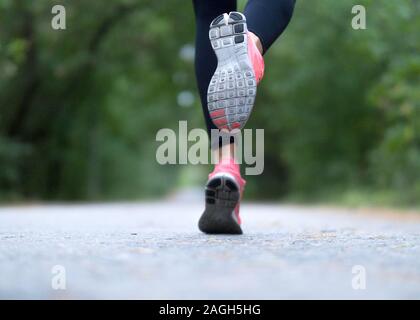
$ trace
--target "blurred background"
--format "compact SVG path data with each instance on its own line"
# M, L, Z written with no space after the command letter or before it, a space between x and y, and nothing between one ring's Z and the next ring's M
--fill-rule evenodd
M183 0L151 1L134 0L92 1L0 0L0 202L42 201L85 201L132 200L164 197L187 188L202 187L211 166L175 165L160 166L155 159L157 131L162 128L178 129L178 121L187 119L189 128L205 128L194 77L194 19L191 1ZM418 206L420 202L420 0L298 0L291 25L266 55L266 75L260 86L255 110L246 128L265 128L265 172L260 176L248 176L247 199L342 203L348 205ZM56 31L51 28L51 7L56 4L63 4L67 11L66 30ZM367 30L351 29L351 8L358 3L367 8ZM246 1L239 1L240 9Z

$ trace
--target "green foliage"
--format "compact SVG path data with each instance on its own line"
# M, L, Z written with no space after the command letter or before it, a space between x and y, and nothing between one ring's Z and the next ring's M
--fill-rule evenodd
M96 1L71 1L64 3L67 13L67 31L55 31L50 27L52 2L1 1L0 56L0 192L5 195L11 193L31 198L58 199L124 199L161 194L173 187L170 181L176 179L177 168L162 167L155 162L155 134L161 127L175 127L177 117L192 120L191 112L176 105L178 91L195 89L192 64L177 58L181 46L194 40L189 25L178 25L179 37L174 38L166 36L183 17L183 11L176 11L177 1L166 4L127 0L113 2L106 5ZM175 81L176 73L182 81Z
M0 0L0 199L127 199L167 194L180 181L185 184L180 166L161 166L155 162L156 132L165 127L177 129L179 120L188 120L190 128L204 126L195 84L192 61L181 57L180 52L194 42L194 18L190 1L155 1L121 0L104 3L97 1L62 1L67 10L67 31L54 31L51 27L53 1ZM257 198L296 194L302 199L314 199L328 192L344 192L355 189L383 191L406 203L417 203L420 190L420 63L418 33L420 29L420 0L359 0L367 9L367 30L354 31L351 26L353 0L298 1L291 25L266 55L266 75L260 86L256 107L248 128L265 128L265 173L261 176L248 178L247 193ZM177 96L182 91L195 92L195 102L190 108L177 105Z
M270 157L266 158L271 171L266 171L267 182L272 184L272 173L276 172L282 179L274 193L286 187L290 192L301 194L304 198L313 199L328 192L335 193L340 190L368 187L378 190L391 190L403 198L410 192L412 201L418 200L420 163L418 155L420 151L418 140L419 103L419 43L416 39L420 20L419 1L360 1L367 8L367 30L354 31L351 27L353 1L298 1L294 17L291 25L279 42L266 56L267 75L260 87L257 111L253 114L252 125L265 128L267 149L273 151Z
M420 192L420 89L420 56L413 55L396 60L390 67L389 72L384 75L372 94L372 100L382 113L386 127L383 138L372 154L372 174L381 187L392 187L399 191L406 202L417 203Z

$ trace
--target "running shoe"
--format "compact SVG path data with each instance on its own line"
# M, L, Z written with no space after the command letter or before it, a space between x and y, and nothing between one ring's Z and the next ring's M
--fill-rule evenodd
M252 111L254 104L257 91L257 84L262 78L264 71L264 62L261 54L254 43L249 37L245 15L239 12L231 12L219 16L213 20L210 26L209 35L210 41L218 60L218 65L209 85L207 97L209 114L216 127L229 130L236 129L242 129L245 125Z
M226 164L221 164L217 165L214 171L209 175L209 179L206 185L205 192L205 210L200 219L198 225L200 230L205 233L212 234L242 234L241 221L239 214L240 202L246 181L240 175L238 165L232 163Z

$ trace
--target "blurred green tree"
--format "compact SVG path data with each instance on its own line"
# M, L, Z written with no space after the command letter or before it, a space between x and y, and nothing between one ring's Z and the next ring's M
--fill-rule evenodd
M162 195L176 187L182 166L160 166L155 160L155 134L162 127L177 129L179 120L188 120L190 127L204 127L196 89L191 55L194 38L194 18L190 1L163 1L115 0L106 5L98 1L63 1L67 12L67 29L59 31L51 29L53 1L0 0L0 199L128 199ZM248 127L265 128L265 171L262 176L249 177L248 196L277 198L282 195L298 194L307 199L315 199L328 192L341 192L353 188L369 188L373 190L389 190L406 203L417 203L420 190L420 144L419 83L420 65L418 33L420 29L420 0L363 0L358 2L367 8L367 30L352 30L351 25L353 0L298 1L291 25L266 56L266 76L260 87L256 107ZM176 100L180 93L194 94L191 103Z

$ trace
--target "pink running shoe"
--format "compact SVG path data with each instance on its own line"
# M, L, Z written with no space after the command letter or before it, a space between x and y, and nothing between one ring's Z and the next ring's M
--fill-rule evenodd
M209 179L206 185L205 194L205 201L206 205L205 210L200 219L198 225L200 230L205 233L212 234L242 234L242 230L240 226L241 222L239 214L240 201L246 183L240 174L239 165L234 163L233 159L226 163L221 163L216 166L213 172L209 174Z
M264 61L262 56L255 44L250 38L247 29L246 18L242 13L236 12L229 12L219 16L213 20L210 26L209 35L210 40L218 60L218 65L208 88L208 108L210 116L214 124L220 129L242 129L245 125L249 117L254 105L257 89L257 85L262 78L264 73Z

